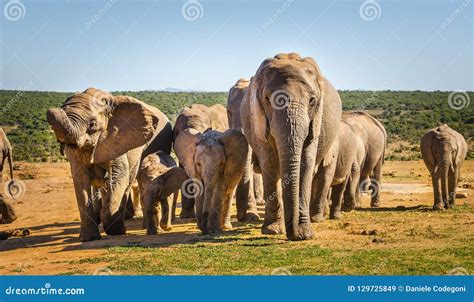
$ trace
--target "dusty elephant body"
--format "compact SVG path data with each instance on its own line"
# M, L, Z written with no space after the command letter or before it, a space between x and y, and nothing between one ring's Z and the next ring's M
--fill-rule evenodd
M265 204L265 220L261 231L266 234L278 234L286 232L287 237L292 240L311 239L314 235L310 221L309 208L313 175L315 169L326 155L336 137L341 117L341 101L337 92L331 84L321 73L315 61L311 58L302 58L296 53L280 54L263 62L252 79L241 106L242 125L245 135L257 158L263 177Z
M237 217L239 221L252 220L258 220L259 216L257 212L257 198L263 199L263 184L261 180L261 174L255 172L253 168L252 157L252 150L250 147L247 158L243 175L237 187L236 192ZM249 81L244 79L239 79L233 87L229 91L227 105L227 113L230 128L242 131L242 127L240 110L243 97L245 93L248 89Z
M248 149L248 144L243 134L239 131L232 129L223 132L208 130L201 134L190 129L186 129L178 136L175 142L176 153L184 167L188 176L192 178L193 184L189 183L183 186L182 195L193 194L195 199L197 224L203 234L217 233L224 229L232 228L230 217L231 201L236 187L243 173Z
M194 104L189 107L182 109L176 120L173 130L174 140L176 140L180 133L188 129L195 133L203 133L206 129L211 129L223 132L229 128L227 117L227 113L225 107L219 104L214 105L209 107L201 104ZM181 195L181 203L182 207L180 217L183 218L191 218L195 217L194 198ZM175 146L175 152L182 154L185 153L181 150L176 150ZM182 166L182 160L178 157L180 166Z
M360 177L360 183L357 189L357 199L356 204L349 203L344 202L344 211L351 211L355 206L359 206L358 197L361 189L370 188L372 189L371 198L371 207L380 207L380 199L382 168L384 161L385 150L387 139L386 131L382 124L377 119L364 112L356 111L354 112L344 112L343 117L343 121L349 125L353 131L363 142L365 150L365 157L364 162L361 168Z
M166 152L158 151L160 152L148 155L142 160L137 176L139 192L139 197L143 212L144 225L147 229L147 235L152 235L157 234L159 227L163 230L167 231L171 230L171 226L172 214L176 204L179 189L187 177L184 170L176 166L176 162Z
M143 151L151 140L163 131L171 131L171 126L166 116L157 109L131 97L125 96L115 96L100 90L90 88L83 92L75 94L67 98L61 108L48 109L47 118L70 163L74 186L81 219L80 241L96 240L101 238L98 226L102 222L105 232L110 235L120 235L126 232L124 221L125 210L131 185L136 176ZM93 189L102 194L102 198L92 195Z
M3 182L3 171L5 160L9 163L10 181L7 187L9 195L14 198L14 190L15 184L13 176L13 170L12 147L3 129L0 127L0 150L1 154L0 163L0 181ZM0 223L7 224L12 222L17 219L17 215L15 210L12 204L8 201L2 197L0 197L0 214L1 216Z
M455 206L456 193L459 180L461 167L467 154L467 143L462 135L445 124L428 131L421 140L421 153L426 166L431 174L434 196L434 209L439 210L451 208Z
M331 148L319 166L313 181L312 190L312 197L310 207L311 220L314 222L320 222L324 221L324 211L327 204L328 195L332 201L330 209L330 219L341 219L341 208L343 199L349 204L355 204L360 175L360 170L364 160L365 154L365 150L364 145L360 137L358 137L346 123L341 122L338 134ZM331 194L328 193L331 188Z

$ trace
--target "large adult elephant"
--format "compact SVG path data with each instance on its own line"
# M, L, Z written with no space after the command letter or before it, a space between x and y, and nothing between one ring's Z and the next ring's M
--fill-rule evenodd
M90 88L81 93L77 93L67 98L61 108L55 108L47 110L47 119L53 130L70 164L81 221L80 240L85 241L97 240L101 238L98 226L101 221L105 231L108 235L118 235L125 234L124 214L131 185L136 176L140 159L144 150L152 140L168 132L169 142L165 142L171 148L172 129L168 118L159 110L132 97L119 95L115 96L94 88ZM101 203L95 205L91 185L96 189L101 188L102 195Z
M188 130L195 134L196 133L202 133L208 129L216 130L222 132L229 129L226 108L219 104L213 105L209 107L202 104L193 104L189 107L186 107L182 109L177 118L173 130L174 138L175 142L181 132ZM181 218L195 218L194 198L181 195L181 203L182 207L180 215ZM184 168L182 164L182 160L178 158L180 162L180 167Z
M10 178L11 180L8 184L7 189L10 196L15 197L15 183L13 177L13 170L12 147L3 129L1 127L0 130L0 181L3 182L3 171L5 160L7 160L9 165ZM16 220L17 218L16 212L12 204L0 196L0 214L1 216L0 223L10 223Z
M331 84L321 73L315 61L311 58L301 58L296 52L287 54L279 54L263 62L250 82L249 91L245 94L241 107L242 124L245 136L256 155L263 177L265 202L265 219L261 231L266 234L278 234L286 232L287 238L294 240L311 239L314 235L310 221L309 206L313 173L328 151L337 135L341 114L341 101L337 92Z
M263 191L263 185L261 178L261 174L255 172L252 163L252 151L250 147L247 158L243 175L237 187L236 192L237 217L239 221L250 220L258 220L259 216L257 212L257 203L258 193ZM242 127L240 109L243 97L248 88L250 81L241 78L231 88L228 93L227 110L228 120L230 128L242 131ZM257 186L262 186L261 188Z
M357 197L359 194L361 187L368 187L372 189L371 198L371 207L380 207L380 200L382 168L384 161L385 150L387 139L386 131L382 124L374 117L367 113L359 111L353 112L344 112L343 117L344 122L350 126L356 135L357 135L361 138L365 148L365 159L361 169L360 180L360 186L358 186ZM345 200L343 209L347 211L351 210L357 205Z
M460 170L467 153L467 143L462 135L445 124L428 131L421 139L421 151L423 159L431 175L434 194L434 210L441 210L454 207L458 182L460 177Z

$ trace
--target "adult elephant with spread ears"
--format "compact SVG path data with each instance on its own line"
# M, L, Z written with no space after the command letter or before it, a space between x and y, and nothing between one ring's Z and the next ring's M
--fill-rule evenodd
M169 144L172 144L172 130L168 118L159 110L132 97L120 95L114 96L106 92L93 88L89 88L83 92L75 94L67 98L61 108L55 108L47 110L47 119L61 145L61 149L67 157L70 164L81 221L80 240L85 241L97 240L101 238L98 226L101 221L105 231L108 235L120 235L126 233L124 221L125 210L131 185L136 176L143 150L157 138L162 136L166 132L169 137ZM93 201L98 199L92 193L92 185L95 189L103 188L101 202L97 204Z
M309 208L312 181L315 170L330 148L337 134L341 116L341 101L337 92L327 79L322 75L314 59L308 57L302 58L297 53L277 54L274 58L265 59L252 79L241 106L242 124L245 136L255 153L263 176L264 194L266 202L264 223L261 231L266 234L278 234L286 232L287 238L294 240L311 239L314 235L310 221Z

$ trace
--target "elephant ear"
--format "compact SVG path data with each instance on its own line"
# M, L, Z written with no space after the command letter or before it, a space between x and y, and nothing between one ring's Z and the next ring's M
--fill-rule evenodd
M250 119L254 119L251 124L258 126L253 127L252 131L255 137L260 143L264 144L268 144L269 126L264 110L259 100L258 89L259 84L255 82L258 80L253 80L251 84L244 97L249 98Z
M201 134L198 132L191 131L189 128L185 130L180 132L175 141L174 146L176 155L180 163L184 167L186 174L190 177L195 178L196 176L194 164L194 155L196 151L196 145L200 138Z
M166 197L174 193L180 189L183 183L187 178L187 176L184 170L184 169L177 167L172 167L160 177L164 177L164 187L161 193L161 197L164 201Z
M438 169L438 165L436 164L435 159L432 148L433 148L433 141L436 134L435 130L431 130L422 137L420 148L422 155L423 159L425 163L428 168L432 167L432 170L428 171L432 174L436 174Z
M107 127L101 134L99 138L91 160L92 163L102 163L113 159L124 154L130 150L137 148L146 144L153 136L159 124L159 119L147 105L131 97L120 96L116 96L113 101L110 116Z
M220 143L223 145L226 158L225 162L224 171L224 177L229 180L234 178L235 174L242 174L247 160L247 156L249 151L248 143L244 135L240 131L233 129L229 129L222 134L219 138Z

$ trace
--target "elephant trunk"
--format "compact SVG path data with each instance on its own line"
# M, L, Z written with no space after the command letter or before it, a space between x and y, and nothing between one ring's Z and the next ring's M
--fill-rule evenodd
M282 179L281 183L282 187L282 191L284 214L287 237L293 240L299 238L300 206L300 179L305 177L301 173L301 165L303 146L305 139L308 135L309 119L303 108L297 108L289 107L285 110L279 110L280 118L273 119L274 122L280 121L279 126L275 125L278 130L274 135L279 155L280 170ZM287 121L287 123L281 123L281 121Z
M442 165L440 171L442 198L444 205L446 208L449 204L449 198L450 198L449 194L450 194L448 186L448 177L449 165L450 164L446 163Z
M47 111L47 118L48 122L52 127L58 140L62 143L69 144L77 144L77 139L74 134L73 127L69 119L64 110L57 108L52 108Z

